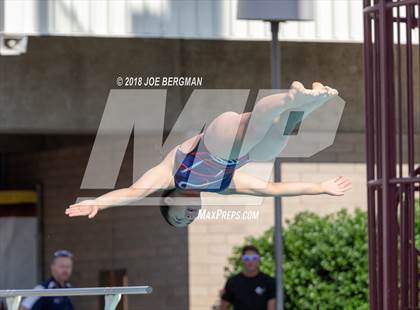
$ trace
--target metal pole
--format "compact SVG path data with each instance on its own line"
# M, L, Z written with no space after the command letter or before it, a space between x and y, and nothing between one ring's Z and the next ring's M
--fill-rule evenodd
M40 182L35 185L37 196L36 208L37 214L37 229L38 237L37 235L38 252L37 256L38 260L37 264L39 272L38 273L38 282L41 282L44 277L46 276L45 271L45 232L44 217L43 194L43 186Z
M274 229L275 233L275 246L276 268L276 310L284 310L283 285L283 276L282 261L283 251L282 228L282 219L281 198L277 196L274 198L275 210L275 225ZM271 67L272 89L280 89L280 52L278 40L279 25L279 21L271 21L272 42L271 47ZM281 182L281 166L279 158L276 158L274 165L274 182Z
M7 181L7 154L5 153L0 153L0 188L6 188L7 184L6 185Z

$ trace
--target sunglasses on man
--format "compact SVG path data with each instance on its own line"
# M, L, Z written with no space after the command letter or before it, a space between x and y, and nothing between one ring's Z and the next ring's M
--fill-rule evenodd
M260 256L258 255L243 255L242 257L243 261L255 261L259 260Z
M64 250L59 250L54 253L54 257L67 257L72 258L73 256L73 255L70 251Z

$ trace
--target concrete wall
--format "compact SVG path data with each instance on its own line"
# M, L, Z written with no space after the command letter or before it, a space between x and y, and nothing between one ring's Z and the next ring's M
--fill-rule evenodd
M270 48L268 42L142 39L119 39L44 37L30 37L28 45L28 53L14 57L0 57L0 104L1 108L0 121L0 133L50 133L54 132L77 133L96 133L110 89L117 88L115 81L117 76L203 76L203 88L244 88L254 90L270 88ZM309 88L313 81L320 81L339 90L342 98L347 102L340 128L343 132L360 132L364 131L363 63L362 44L312 43L281 42L281 84L286 89L294 79L301 81ZM168 108L167 125L170 127L191 93L192 88L173 87L168 90ZM417 58L414 58L414 73L418 70ZM420 109L415 109L416 119L420 116ZM414 85L417 85L418 75L414 74ZM419 97L416 87L415 98ZM418 123L415 130L420 130Z
M255 90L270 88L270 51L268 42L175 40L74 38L52 37L30 37L28 45L28 53L21 56L0 58L0 104L2 111L0 115L0 133L49 133L56 132L75 133L86 132L95 133L98 127L110 88L117 88L115 82L117 76L203 76L203 88L243 88ZM307 43L283 42L282 47L282 84L285 89L294 80L300 80L308 87L317 80L338 89L347 103L340 129L346 131L362 131L364 127L363 110L362 45L356 44ZM174 87L168 89L168 125L170 126L191 93L191 88Z

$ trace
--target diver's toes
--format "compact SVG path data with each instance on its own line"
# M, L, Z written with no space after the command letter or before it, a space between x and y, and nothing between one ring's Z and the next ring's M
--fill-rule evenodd
M291 88L298 89L300 90L305 89L303 84L302 83L298 81L294 81L291 85Z
M321 89L325 86L321 83L319 82L313 82L312 84L312 88L315 89Z

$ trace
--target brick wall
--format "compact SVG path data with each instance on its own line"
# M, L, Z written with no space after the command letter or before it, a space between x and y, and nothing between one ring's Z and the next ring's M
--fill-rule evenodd
M109 209L99 214L93 221L86 218L68 218L64 213L65 208L79 196L94 196L100 192L94 191L80 191L80 185L92 145L74 146L69 147L61 146L57 149L39 152L16 154L9 156L8 174L10 187L41 181L43 186L45 233L44 237L45 245L44 254L48 261L55 249L64 248L71 250L75 255L75 265L72 282L75 287L90 287L99 285L99 271L103 269L127 269L129 285L151 285L154 289L153 295L129 295L129 309L169 309L176 310L188 308L188 262L187 251L188 237L186 229L175 229L168 226L163 220L157 207L137 206ZM119 176L117 188L130 184L132 176L130 155L127 155ZM98 309L98 297L79 297L74 299L77 309ZM44 267L49 269L47 260ZM60 140L65 140L64 135Z
M197 310L210 310L219 303L219 292L225 284L224 267L228 265L228 258L232 253L233 247L243 244L245 236L258 236L274 225L274 198L264 198L262 205L254 206L231 206L227 205L213 206L207 206L205 197L203 208L210 210L214 209L260 211L258 220L247 221L223 220L196 220L189 228L189 259L190 309ZM350 133L338 133L333 145L309 159L301 159L296 163L285 159L282 165L282 177L283 181L297 182L301 181L310 182L317 182L329 179L339 175L347 176L353 183L352 188L344 196L338 197L324 195L292 197L286 197L282 199L283 226L287 219L292 219L298 212L309 211L322 215L334 213L345 207L351 214L357 207L363 210L367 209L366 190L366 166L364 162L365 153L364 134ZM245 166L248 172L258 177L260 171L271 168L271 163L252 163L249 167ZM420 150L416 150L416 162L420 164ZM420 141L420 135L415 138ZM212 196L205 193L206 197Z

